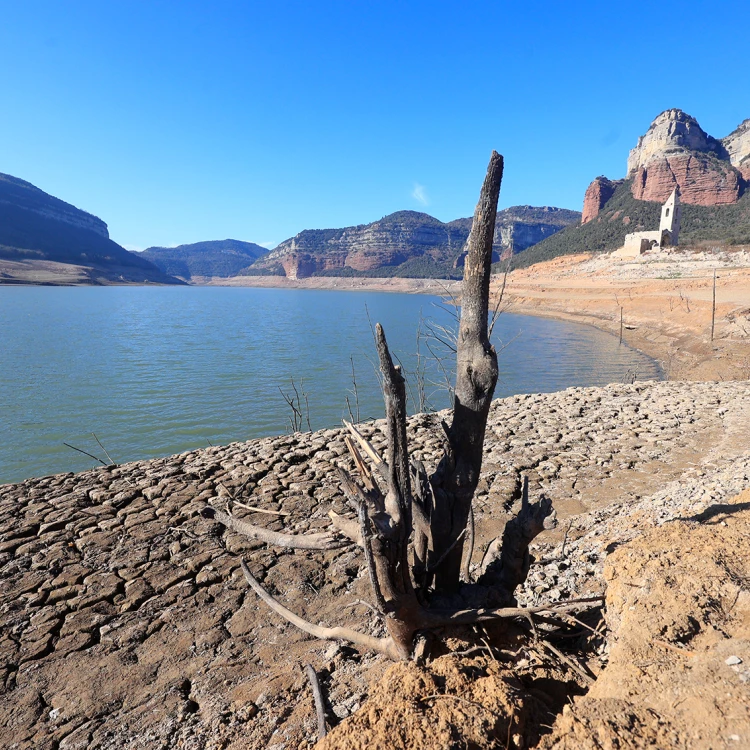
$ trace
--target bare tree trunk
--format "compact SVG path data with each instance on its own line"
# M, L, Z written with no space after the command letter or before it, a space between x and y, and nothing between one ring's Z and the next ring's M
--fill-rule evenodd
M263 589L243 560L242 569L248 583L272 610L306 632L323 639L342 639L396 659L410 659L416 631L497 618L529 617L532 611L511 607L468 609L459 592L465 538L470 539L466 568L468 574L473 539L472 502L481 471L484 438L491 401L498 376L497 354L489 339L489 291L495 218L503 169L503 158L493 151L468 240L457 350L457 372L452 425L441 424L445 433L444 456L430 478L421 462L409 458L406 430L406 392L401 369L393 363L381 325L376 325L376 344L383 378L388 450L385 461L353 425L348 425L347 445L357 470L357 480L339 467L342 490L357 513L357 520L331 513L333 527L362 548L377 610L383 617L389 635L380 639L350 628L317 626L293 613ZM489 546L470 600L478 602L477 588L489 605L513 603L513 590L525 580L530 562L528 547L553 511L546 497L531 505L528 498L528 480L524 480L521 512L506 525L505 533ZM243 534L284 546L331 549L343 543L333 534L287 535L260 528L210 507L204 514ZM577 611L590 605L590 599L563 603L546 611Z
M498 375L497 353L488 338L489 292L493 242L498 199L503 171L503 157L493 151L477 205L468 242L468 254L465 262L457 356L457 369L453 419L448 432L449 448L431 480L435 505L431 520L433 539L430 561L434 564L450 546L454 545L436 572L436 590L443 593L455 593L459 587L464 540L455 541L466 528L475 490L480 476L484 438L488 414Z

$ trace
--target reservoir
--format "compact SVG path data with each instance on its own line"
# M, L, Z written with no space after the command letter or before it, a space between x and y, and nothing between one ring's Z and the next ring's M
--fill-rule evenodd
M108 460L94 433L114 461L119 463L291 431L296 422L288 398L300 409L302 429L332 427L358 414L360 420L383 417L384 409L375 365L376 357L371 325L382 323L391 349L407 373L409 412L449 406L450 332L454 326L453 308L432 296L372 292L206 287L19 287L0 287L0 484L30 477L92 468L96 461L65 446L64 442ZM500 376L495 397L663 377L657 363L602 331L579 324L505 313L498 317L492 340L499 352Z

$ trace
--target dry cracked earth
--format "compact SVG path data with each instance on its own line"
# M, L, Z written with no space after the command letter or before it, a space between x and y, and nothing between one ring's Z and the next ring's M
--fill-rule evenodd
M698 383L650 382L513 397L493 402L485 447L484 471L475 503L477 534L474 565L513 512L523 473L529 475L533 495L543 492L554 501L559 526L538 538L529 578L518 600L531 605L607 591L606 621L593 620L580 660L571 665L521 643L519 631L477 633L478 644L497 637L513 644L513 664L500 665L490 647L461 657L444 653L429 667L397 665L341 645L316 641L272 614L248 588L238 567L242 556L263 584L292 610L314 622L347 625L377 633L382 626L364 604L371 596L360 553L352 547L325 552L278 550L242 537L199 515L207 503L223 508L230 496L265 513L234 506L237 514L272 529L298 533L329 528L328 510L350 514L336 479L335 464L350 466L342 429L291 435L205 449L166 458L37 479L0 488L0 745L10 748L270 748L281 750L311 747L317 740L315 714L302 665L309 662L321 674L333 730L325 747L529 747L750 747L750 561L736 553L750 537L750 502L730 502L750 485L750 382ZM408 422L413 455L434 466L441 447L439 415L417 415ZM711 550L702 573L677 572L695 550ZM385 446L381 422L362 427L377 449ZM708 694L700 731L694 726L701 689ZM446 638L450 650L473 646L457 635ZM728 611L720 626L712 618L718 600ZM665 602L678 594L686 599L674 607L672 621ZM663 559L671 553L674 576L663 576ZM685 670L703 675L701 686L690 685Z

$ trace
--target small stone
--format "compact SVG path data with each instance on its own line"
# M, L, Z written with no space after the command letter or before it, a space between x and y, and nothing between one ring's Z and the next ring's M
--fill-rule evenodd
M742 663L742 659L735 655L732 655L725 660L725 664L729 666L738 665Z
M350 711L345 705L341 704L336 704L338 705L333 706L333 712L337 718L342 719L346 718L350 715Z

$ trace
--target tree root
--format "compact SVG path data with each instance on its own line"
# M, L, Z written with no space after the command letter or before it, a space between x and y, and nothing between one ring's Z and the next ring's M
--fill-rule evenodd
M342 539L332 532L325 532L310 534L289 534L272 531L263 527L257 526L211 507L207 506L200 514L205 518L215 520L232 530L244 536L278 546L287 548L317 550L329 550L347 546L351 542Z

